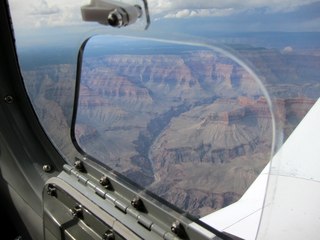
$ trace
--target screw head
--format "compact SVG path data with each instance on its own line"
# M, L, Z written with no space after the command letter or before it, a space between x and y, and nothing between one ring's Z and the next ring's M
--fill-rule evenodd
M132 199L131 204L134 208L138 210L142 210L144 205L143 204L142 200L138 197L136 197Z
M124 26L124 19L122 11L119 9L114 9L113 11L109 13L107 20L110 26L115 27L120 27Z
M46 164L47 165L43 165L43 171L45 172L49 172L53 169L52 168L50 165Z
M115 234L114 236L113 230L110 229L108 230L103 234L102 239L103 240L114 240L115 238Z
M181 223L178 221L176 221L172 223L171 227L171 231L177 235L179 235L177 236L181 235L182 229Z
M84 167L82 161L78 160L77 159L74 163L75 168L80 171L83 171L84 169Z
M108 180L107 176L102 176L99 181L99 183L103 186L109 186L110 185L109 178Z
M12 104L14 100L13 96L9 95L8 95L4 97L4 101L9 104Z
M73 217L81 217L82 215L82 206L80 205L76 205L72 210L71 208L71 213Z

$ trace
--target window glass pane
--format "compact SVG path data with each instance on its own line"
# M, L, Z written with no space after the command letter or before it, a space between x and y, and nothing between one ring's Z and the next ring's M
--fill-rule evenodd
M38 118L44 129L59 152L72 161L76 152L70 138L70 128L72 116L74 91L76 77L77 59L78 50L83 40L81 38L86 29L81 26L82 21L79 9L86 1L77 1L73 0L62 3L62 1L42 1L38 0L30 1L22 1L10 0L9 2L11 11L18 57L22 75L24 81L25 87Z
M185 43L165 42L124 37L103 36L91 38L85 48L80 83L80 94L78 102L78 112L75 130L77 142L84 151L102 163L121 173L134 182L144 187L178 207L196 216L202 216L228 205L238 200L269 161L272 143L272 117L268 104L268 96L263 95L261 86L255 77L233 56L221 49L213 49L209 47L192 45Z
M41 0L20 1L9 0L20 65L26 88L38 117L51 140L71 164L77 154L70 140L70 130L78 52L82 43L92 35L106 33L111 35L92 38L86 46L82 65L80 94L77 120L75 128L78 144L98 161L111 167L133 181L193 215L203 216L238 200L269 160L272 137L270 114L273 113L276 120L276 151L287 138L319 97L320 89L320 54L319 1L284 1L280 2L262 1L196 1L148 1L151 18L151 25L147 32L116 29L82 21L80 8L91 1L71 0L67 1ZM257 74L271 98L273 112L269 111L268 98L254 78L250 69ZM197 46L179 42L165 42L150 40L152 38L195 42ZM216 48L201 46L202 41L212 46L223 45L227 53ZM111 36L115 33L143 37L138 39ZM269 185L269 193L276 186ZM272 166L276 172L278 166Z

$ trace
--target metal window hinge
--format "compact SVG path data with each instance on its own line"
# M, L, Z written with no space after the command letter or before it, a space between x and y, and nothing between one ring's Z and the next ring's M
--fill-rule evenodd
M67 164L63 166L65 172L76 178L78 182L85 186L89 187L92 191L100 197L112 203L114 207L130 218L134 219L136 223L136 229L139 225L143 227L148 231L153 232L159 238L166 239L164 240L174 239L178 240L179 238L175 236L174 232L169 231L164 229L158 224L148 217L146 213L143 213L143 203L141 199L137 198L132 199L130 203L128 203L119 198L109 190L112 186L105 176L99 179L99 184L89 179L84 172L83 167L82 170L77 169L77 164L73 167ZM73 213L78 214L77 208L71 210ZM109 184L103 184L107 182Z
M147 195L138 195L134 188L127 188L125 184L120 183L118 179L106 172L94 170L90 165L78 159L73 166L65 164L63 167L64 171L58 176L62 179L67 182L80 191L93 202L98 204L99 208L109 214L115 219L120 222L133 231L138 231L140 236L144 239L156 239L171 240L194 239L203 240L220 239L214 233L207 230L198 224L166 207L158 202L154 199L150 199ZM49 184L46 190L49 196L55 197L59 195L53 186ZM71 211L77 213L77 209L73 206ZM233 239L228 237L224 239Z
M134 23L139 19L145 19L144 29L146 30L150 24L150 18L149 14L147 1L143 0L140 5L138 4L130 4L123 2L119 1L105 0L91 0L91 3L87 5L81 7L82 19L85 21L90 21L97 22L104 25L109 25L113 27L118 27L118 28L130 25Z

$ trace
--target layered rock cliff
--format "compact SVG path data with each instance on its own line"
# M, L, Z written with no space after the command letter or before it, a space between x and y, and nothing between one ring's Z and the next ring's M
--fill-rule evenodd
M196 215L202 216L236 201L247 189L269 160L272 135L271 115L267 99L263 96L259 85L247 71L231 60L217 53L202 50L185 52L179 54L141 55L114 55L84 59L81 81L76 130L77 140L84 150L105 164L182 209ZM275 114L287 137L315 101L314 97L320 88L319 81L313 67L320 62L320 56L283 56L274 50L242 51L242 53L259 67L261 77L274 100ZM67 150L70 146L69 137L73 88L71 79L76 79L72 74L73 65L52 65L24 73L26 83L40 119L58 147ZM299 67L303 60L304 68Z

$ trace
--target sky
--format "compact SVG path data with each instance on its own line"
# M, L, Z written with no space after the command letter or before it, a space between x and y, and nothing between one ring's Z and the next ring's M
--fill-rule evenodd
M204 18L225 22L230 24L229 29L259 30L263 24L267 25L269 30L278 30L279 26L272 19L293 21L297 25L295 30L316 31L320 31L320 2L313 0L241 0L196 0L148 0L151 18L153 23L169 19L173 20L182 19L186 20L191 19L196 22L200 21ZM44 27L67 26L81 24L80 6L90 4L90 0L30 0L26 1L16 0L8 0L12 11L14 23L16 28L33 29ZM125 2L133 2L138 3L143 0L121 0ZM294 31L294 26L290 26L290 31ZM272 22L272 26L267 21ZM242 21L233 21L237 19Z
M154 34L155 37L167 38L170 34L207 37L216 32L314 32L320 32L320 0L310 0L219 0L148 0L151 22L148 33ZM26 1L16 0L9 0L10 7L16 36L20 45L33 45L48 44L50 41L55 44L60 40L60 44L66 45L75 41L71 39L85 31L92 32L99 28L112 33L120 30L118 29L112 29L96 23L82 22L80 7L89 4L91 0L30 0ZM143 0L120 0L124 2L143 5ZM133 28L137 25L138 30L144 29L136 24Z
M250 1L226 0L221 1L213 0L172 0L168 1L164 0L150 0L149 4L155 15L159 15L159 17L170 18L179 18L211 16L215 17L224 16L229 16L240 12L249 11L254 11L260 8L264 8L267 9L267 12L286 12L293 11L300 7L300 6L309 4L316 1L312 0L306 0L302 1L296 0L248 0Z

